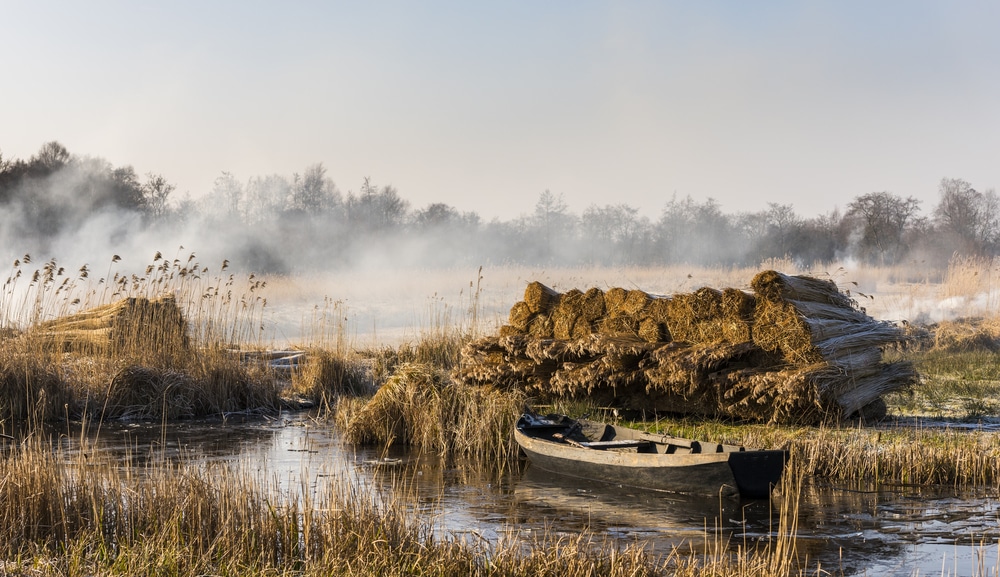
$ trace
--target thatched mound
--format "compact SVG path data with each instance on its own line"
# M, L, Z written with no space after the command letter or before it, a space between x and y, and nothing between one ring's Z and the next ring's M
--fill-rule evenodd
M127 298L120 301L41 323L32 331L32 335L41 337L50 344L67 350L91 354L125 355L136 354L142 356L153 354L162 356L185 352L189 346L186 321L173 296L169 295L153 300L142 298Z
M908 339L900 327L870 318L830 281L766 270L752 279L753 292L705 287L691 293L660 297L640 291L617 288L559 293L534 281L525 291L525 300L512 306L509 322L496 337L483 338L466 346L456 377L466 382L521 388L538 397L586 397L624 407L769 422L810 423L853 415L886 393L913 384L917 375L909 363L882 364L881 349Z

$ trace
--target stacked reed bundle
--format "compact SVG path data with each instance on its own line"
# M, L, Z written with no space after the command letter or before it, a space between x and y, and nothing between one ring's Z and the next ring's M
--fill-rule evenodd
M751 293L732 288L722 290L706 287L690 293L659 297L638 290L610 289L571 290L562 294L536 282L527 287L524 301L515 304L499 337L487 337L467 344L455 377L468 383L521 388L540 398L588 396L592 401L612 403L625 407L770 422L811 423L853 415L870 405L878 405L882 394L913 384L917 377L910 363L882 364L881 348L907 339L898 327L869 317L830 281L766 271L754 276Z
M153 352L160 356L173 353L182 354L188 350L189 344L186 321L173 296L169 295L152 300L140 297L123 299L116 302L38 324L30 334L39 337L46 343L64 350L84 353L126 356L143 355Z

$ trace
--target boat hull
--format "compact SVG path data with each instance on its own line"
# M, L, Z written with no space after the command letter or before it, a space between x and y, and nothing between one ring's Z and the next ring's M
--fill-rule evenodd
M515 430L515 439L533 467L556 474L645 489L697 495L720 496L728 498L767 498L780 477L787 455L785 451L746 451L739 447L710 444L703 453L699 444L695 442L696 449L681 450L666 438L628 429L583 421L590 430L607 430L603 438L611 437L620 442L631 440L646 442L645 446L638 451L618 450L601 450L582 446L578 443L555 438L561 434L556 426L543 431L533 431L521 420ZM577 421L567 421L564 429L568 430ZM680 439L671 439L675 443L692 442Z

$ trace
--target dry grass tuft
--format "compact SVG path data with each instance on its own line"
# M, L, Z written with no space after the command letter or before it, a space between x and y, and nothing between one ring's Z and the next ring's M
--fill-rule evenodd
M5 347L0 350L0 424L15 426L21 424L32 425L64 417L68 406L72 404L74 397L72 391L65 381L58 364L52 362L48 356L34 354L32 350L24 350L20 347L9 348Z
M459 384L452 381L444 371L427 365L407 364L399 368L363 407L353 402L338 404L336 422L345 423L347 439L353 443L382 445L403 444L444 455L471 458L502 469L510 467L516 454L511 432L524 400L522 393Z
M372 394L374 386L370 372L360 358L352 358L336 352L322 349L311 349L306 352L307 361L297 370L292 373L290 393L302 396L311 401L327 408L333 405L337 399L343 396L367 396Z
M96 394L91 397L91 411L98 412L102 418L117 419L174 419L250 411L276 411L280 404L278 390L267 375L259 374L231 360L225 363L208 363L188 372L138 365L125 365L111 378L103 395Z

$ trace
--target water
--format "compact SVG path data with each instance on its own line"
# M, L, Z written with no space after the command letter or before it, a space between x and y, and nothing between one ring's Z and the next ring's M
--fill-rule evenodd
M681 545L700 551L706 537L725 536L733 548L765 543L777 536L777 511L766 501L734 502L651 492L557 477L526 467L498 479L444 466L441 460L403 450L384 452L347 445L331 426L314 421L302 412L270 418L252 417L159 423L111 423L83 437L69 430L59 440L71 460L86 437L86 449L116 460L140 461L150 457L185 458L200 462L230 462L253 468L278 482L283 492L315 491L333 478L346 478L407 504L432 523L436 534L455 538L493 541L510 536L529 538L537 534L574 535L587 528L599 536L639 543L656 555ZM867 492L816 483L806 486L799 505L798 551L808 556L808 565L853 575L994 575L1000 573L1000 496L988 493L972 494L922 487L893 487ZM406 495L391 495L399 490L398 477L408 480Z

